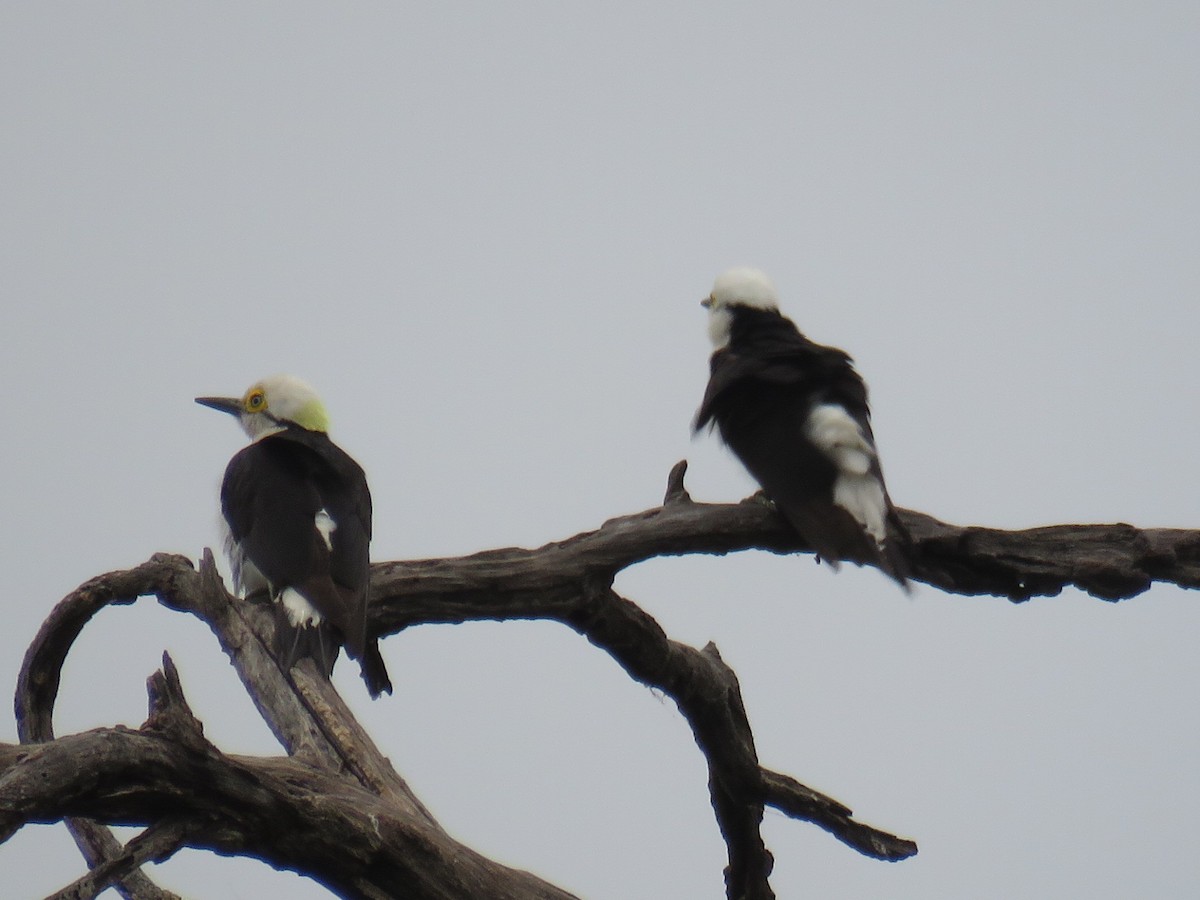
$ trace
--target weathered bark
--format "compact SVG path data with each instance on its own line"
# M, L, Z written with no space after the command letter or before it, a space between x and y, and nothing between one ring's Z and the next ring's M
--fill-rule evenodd
M53 611L27 653L18 687L16 708L22 747L0 746L0 839L26 823L69 819L93 872L60 895L88 897L111 880L126 897L169 897L137 871L137 865L188 845L244 854L307 874L345 896L550 898L570 895L527 874L488 861L448 837L308 661L283 674L269 652L273 619L265 608L229 597L207 555L198 572L183 557L159 555L135 569L103 575L81 586ZM650 557L696 553L719 554L753 548L785 553L808 550L766 503L694 504L683 487L683 464L672 472L665 505L534 550L509 548L452 559L378 563L372 568L372 631L384 636L417 624L544 617L564 623L610 655L631 677L672 697L686 718L708 763L711 802L728 850L726 893L729 898L770 898L771 857L759 833L764 805L818 825L867 856L896 861L916 853L916 844L855 821L850 809L788 777L760 768L736 677L712 644L700 650L671 640L652 617L611 589L617 572ZM62 664L71 645L92 615L109 603L128 603L145 594L206 620L289 758L257 759L227 756L207 742L186 704L169 660L151 684L151 717L140 730L106 729L55 739L50 724ZM1200 586L1200 532L1113 525L1060 526L1014 531L948 525L921 513L900 512L913 537L914 578L951 593L1000 595L1015 601L1056 594L1070 584L1108 601L1133 596L1157 581ZM149 828L125 849L92 819Z
M201 727L187 707L170 660L151 681L152 714L141 730L100 729L37 745L0 748L0 836L25 821L54 821L66 816L94 816L119 825L166 821L178 827L176 843L257 857L277 867L305 871L340 895L376 897L569 897L523 873L510 873L460 846L424 819L338 772L310 765L296 758L259 759L224 755L204 739Z
M526 873L496 864L448 837L370 740L333 689L307 661L284 676L270 654L274 618L267 609L228 596L207 554L198 573L184 557L159 555L137 568L91 579L57 606L26 653L15 704L22 745L0 759L0 838L24 822L54 821L66 817L98 847L98 823L154 826L166 816L188 825L184 845L246 855L306 874L346 897L483 898L567 898L571 895ZM108 603L126 603L140 595L155 595L170 608L195 613L211 626L261 712L291 757L277 760L253 760L223 755L202 739L202 728L187 709L170 667L151 682L152 715L141 730L105 729L54 739L50 725L62 661L87 620ZM118 865L123 851L108 834L111 846L103 859L88 866Z

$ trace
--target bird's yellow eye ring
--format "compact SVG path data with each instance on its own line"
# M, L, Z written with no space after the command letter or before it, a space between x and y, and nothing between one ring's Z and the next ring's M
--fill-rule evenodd
M267 405L266 401L265 392L261 389L256 388L248 392L243 402L244 407L247 412L252 413L260 412L266 409Z

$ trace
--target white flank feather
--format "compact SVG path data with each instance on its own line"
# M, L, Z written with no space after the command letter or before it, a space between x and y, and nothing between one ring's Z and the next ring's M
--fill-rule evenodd
M246 558L239 544L234 539L223 516L220 521L225 552L231 568L235 592L243 597L261 590L272 592L270 584L253 563Z
M886 499L881 481L870 470L876 455L874 447L854 418L839 404L821 404L811 411L805 424L806 435L820 451L834 463L838 471L833 490L834 503L851 514L877 544L882 544L886 538Z
M884 492L879 480L872 475L858 475L843 473L838 476L834 485L833 499L835 504L849 512L878 545L882 546L886 539L885 510L886 506Z
M813 408L805 424L806 435L841 471L848 474L863 475L868 473L875 454L874 448L852 416L839 404L823 404Z

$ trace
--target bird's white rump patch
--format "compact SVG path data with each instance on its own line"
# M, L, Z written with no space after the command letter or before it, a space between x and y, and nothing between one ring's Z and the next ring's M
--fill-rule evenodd
M316 513L315 520L315 527L323 539L328 550L332 551L332 533L336 530L337 526L336 522L329 514L326 509L322 508Z
M293 627L313 627L321 624L323 617L302 594L290 587L285 589L279 597L277 601L283 605L289 621Z
M879 545L886 539L886 498L881 481L871 470L876 455L875 448L858 423L842 406L835 404L821 404L812 409L805 424L806 437L837 467L838 474L833 487L833 502L848 512Z

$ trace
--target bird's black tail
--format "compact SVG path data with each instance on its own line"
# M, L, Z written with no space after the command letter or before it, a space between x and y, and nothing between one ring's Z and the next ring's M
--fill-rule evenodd
M909 579L912 574L912 560L913 546L911 537L889 501L887 523L887 538L883 546L879 548L878 563L880 569L898 583L905 592L911 594L912 588Z
M886 540L880 543L864 531L862 526L851 514L841 507L818 502L792 502L785 506L777 501L773 501L794 529L809 543L819 559L824 561L836 570L841 560L849 561L859 565L874 565L891 578L908 594L912 590L908 580L911 574L911 538L889 503Z
M316 626L296 627L291 624L281 606L277 605L275 644L276 655L286 670L290 670L299 660L307 657L313 659L320 674L329 679L340 650L341 634L327 622ZM383 693L392 694L393 688L376 640L368 642L360 661L362 677L372 698L376 699Z
M360 661L361 674L370 695L374 699L378 698L382 693L392 694L393 688L376 640L370 640L365 647L365 651Z
M313 659L319 672L328 680L331 676L339 651L339 638L328 623L312 626L293 626L282 603L275 603L274 607L276 623L275 634L275 654L287 672L301 659L307 657Z

